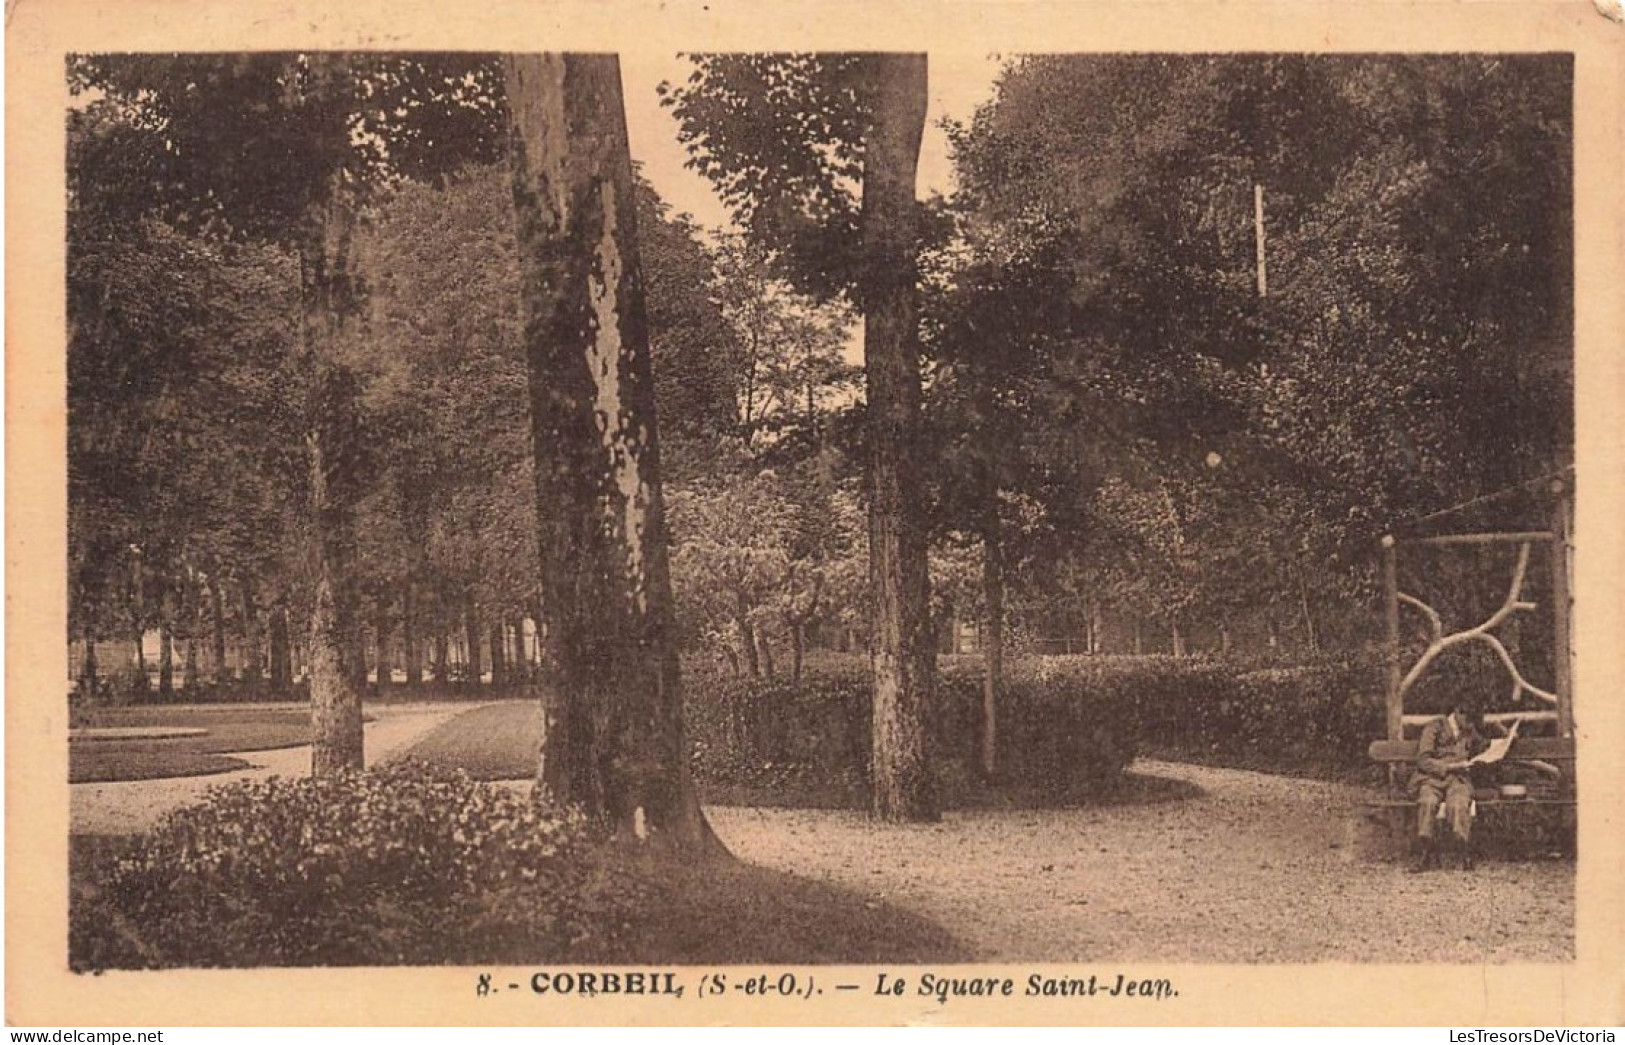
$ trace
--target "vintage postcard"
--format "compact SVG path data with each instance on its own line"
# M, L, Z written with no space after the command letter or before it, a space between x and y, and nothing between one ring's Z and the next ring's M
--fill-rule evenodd
M1625 29L1616 6L1575 2L676 4L510 4L466 14L435 4L19 1L7 5L7 1021L20 1025L1110 1024L1617 1025L1625 1016L1620 673L1625 339Z

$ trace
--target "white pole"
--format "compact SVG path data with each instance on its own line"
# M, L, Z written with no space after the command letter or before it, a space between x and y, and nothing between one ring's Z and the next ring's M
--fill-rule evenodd
M1266 253L1264 223L1264 201L1262 184L1255 184L1255 224L1257 277L1258 293L1261 298L1267 296Z

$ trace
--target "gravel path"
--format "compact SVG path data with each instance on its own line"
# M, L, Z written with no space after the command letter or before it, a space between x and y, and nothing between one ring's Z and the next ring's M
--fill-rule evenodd
M1141 761L1135 773L1181 781L1201 789L1201 795L1162 803L1074 809L963 812L928 826L877 826L858 813L711 807L707 812L720 837L742 859L874 894L937 921L986 961L1305 962L1500 962L1573 960L1574 863L1551 860L1480 864L1478 871L1407 875L1401 862L1376 860L1358 804L1364 793L1348 787L1240 771Z
M708 807L707 813L722 840L743 860L881 897L939 923L984 961L1299 962L1321 961L1490 963L1574 960L1574 864L1563 859L1481 863L1476 873L1407 874L1378 829L1361 817L1359 789L1256 773L1141 760L1133 768L1166 800L1084 808L952 812L934 825L880 825L855 812ZM251 770L205 777L72 786L72 831L120 833L144 830L169 808L195 800L210 786L237 779L307 773L309 746L237 755L253 764ZM372 706L365 736L369 765L407 746L440 723L471 708L468 704Z
M252 766L245 770L210 775L140 781L75 784L70 787L70 830L74 833L132 834L152 827L167 810L199 800L209 788L241 780L308 775L310 768L312 747L306 746L232 754ZM467 702L368 705L364 712L373 719L364 724L365 758L369 766L410 745L441 722L476 707Z

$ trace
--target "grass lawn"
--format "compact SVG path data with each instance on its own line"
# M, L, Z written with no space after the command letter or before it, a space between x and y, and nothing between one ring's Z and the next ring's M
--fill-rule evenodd
M91 727L188 727L208 730L201 735L156 739L73 739L69 746L71 783L143 780L226 772L247 767L241 760L223 757L227 753L295 747L311 743L308 708L188 706L98 708L79 724Z
M396 755L394 759L410 759L464 770L475 779L485 781L527 779L535 775L542 734L542 710L539 700L516 700L478 708L459 714L436 727L409 748Z

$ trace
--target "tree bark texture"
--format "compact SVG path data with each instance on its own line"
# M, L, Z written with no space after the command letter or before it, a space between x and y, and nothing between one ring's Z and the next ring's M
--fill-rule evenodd
M618 61L613 55L511 55L506 61L524 334L530 380L543 606L552 679L537 777L550 792L612 821L623 837L689 851L721 851L701 811L689 774L661 488L649 341L635 230L633 184Z
M869 57L870 121L867 127L860 222L865 272L864 307L871 492L869 513L872 620L871 658L874 682L872 741L872 798L874 815L884 820L934 820L937 808L927 756L936 650L929 615L926 533L919 512L918 472L921 384L917 322L917 250L915 180L927 102L927 57L917 54L882 54Z
M363 657L355 581L355 505L358 498L357 445L359 381L342 360L344 345L351 332L354 307L351 243L355 222L353 207L339 175L330 178L325 192L308 206L298 244L301 275L301 369L306 382L305 441L314 590L310 618L308 662L313 733L313 775L322 776L363 766L362 696L355 680ZM347 133L341 113L315 132L330 136Z

